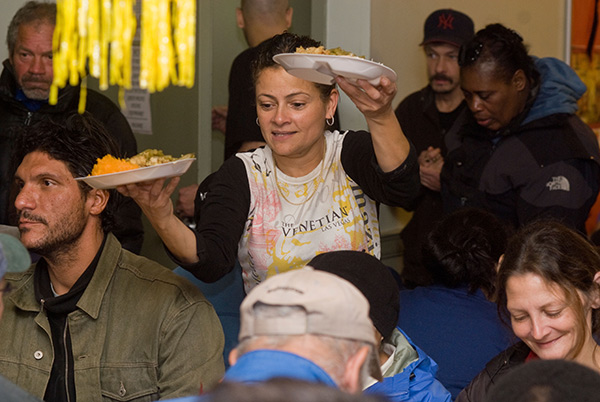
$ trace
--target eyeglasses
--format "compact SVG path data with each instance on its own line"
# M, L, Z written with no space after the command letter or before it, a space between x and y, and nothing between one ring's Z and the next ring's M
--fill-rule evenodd
M13 286L9 283L7 282L3 288L0 288L0 293L4 294L8 294L13 290Z
M477 42L470 46L466 47L464 46L460 48L459 55L459 66L462 66L466 64L470 64L476 61L479 57L483 49L483 42Z

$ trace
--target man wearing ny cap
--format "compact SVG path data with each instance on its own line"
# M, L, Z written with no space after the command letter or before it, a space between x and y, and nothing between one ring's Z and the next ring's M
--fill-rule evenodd
M224 381L249 382L259 382L278 377L287 377L327 384L351 393L360 392L368 376L381 379L381 374L375 350L375 335L369 315L369 304L365 297L349 282L335 275L307 267L271 277L251 291L241 304L241 326L239 336L240 343L230 354L231 366L225 374Z
M11 287L5 278L6 273L23 272L30 266L31 262L29 254L25 248L17 238L7 234L0 233L0 320L4 309L3 298L11 291ZM28 393L4 377L0 375L0 399L4 402L27 402L42 401Z
M368 299L370 306L369 314L374 326L383 381L379 382L372 379L366 384L365 393L382 394L392 402L410 401L417 402L448 402L452 400L450 392L435 378L438 368L437 364L406 335L397 325L399 309L399 289L390 269L375 257L364 252L343 250L324 253L313 258L308 265L314 269L334 274L352 283Z
M442 202L440 192L440 175L447 149L445 139L450 138L448 134L459 129L468 112L460 84L460 72L458 62L459 47L474 35L474 23L468 16L458 11L450 9L441 9L430 14L425 22L423 40L420 45L425 53L429 84L419 91L411 94L402 101L395 112L402 128L407 137L414 145L419 155L421 186L421 194L411 219L400 235L404 245L402 279L407 287L423 286L431 284L431 277L421 262L421 245L429 232L442 215Z

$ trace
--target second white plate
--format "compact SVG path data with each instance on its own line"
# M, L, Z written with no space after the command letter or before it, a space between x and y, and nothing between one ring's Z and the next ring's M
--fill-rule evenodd
M93 176L79 177L74 180L82 180L92 187L98 189L107 189L116 188L117 186L161 178L165 178L179 176L183 174L188 170L192 163L197 158L188 158L171 162L119 172Z
M288 73L295 76L309 81L327 85L334 84L334 77L340 75L352 81L359 79L363 79L368 81L373 85L378 85L381 76L385 76L395 83L397 76L394 70L380 63L356 57L315 54L293 53L283 53L274 56L273 60L284 67Z

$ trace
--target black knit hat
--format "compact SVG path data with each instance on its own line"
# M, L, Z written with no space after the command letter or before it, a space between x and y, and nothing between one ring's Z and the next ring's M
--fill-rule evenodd
M427 19L424 26L424 38L421 45L423 45L434 42L442 42L451 44L459 47L465 42L471 39L474 35L474 25L472 19L465 14L455 10L449 9L443 9L432 12Z
M370 317L374 325L384 338L388 337L397 325L399 310L399 289L396 281L389 268L375 257L364 252L345 250L322 253L318 255L307 264L315 269L332 273L350 282L363 293L370 304Z

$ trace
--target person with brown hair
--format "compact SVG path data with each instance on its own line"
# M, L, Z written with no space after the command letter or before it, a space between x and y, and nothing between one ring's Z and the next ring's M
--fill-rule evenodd
M421 247L430 231L443 215L443 209L440 191L440 175L448 147L445 141L448 135L459 130L468 114L468 109L460 85L460 68L458 64L459 47L474 35L474 23L468 15L453 9L440 9L431 13L425 20L421 45L425 55L428 85L404 98L394 111L407 137L414 145L419 158L421 188L419 197L410 220L400 234L404 246L402 271L401 276L405 287L425 286L431 284L431 275L423 265L421 258Z
M392 100L396 92L396 85L384 75L375 87L365 80L357 80L357 86L339 75L332 84L321 84L302 79L289 73L272 58L277 54L295 52L298 47L319 47L321 43L308 37L285 33L267 40L259 46L253 69L258 117L255 123L259 125L267 145L250 152L239 153L228 159L213 176L206 189L197 195L196 226L193 231L181 222L174 213L170 196L179 180L175 178L166 184L164 179L122 186L118 190L134 199L140 206L178 264L204 282L214 282L232 270L237 259L241 265L246 292L271 275L302 267L319 253L333 249L363 250L378 257L382 254L377 203L395 206L409 206L417 196L419 185L418 166L414 149L404 135L392 109ZM347 94L364 116L371 132L332 130L339 94L336 84Z
M265 144L260 128L255 123L257 117L254 85L252 75L252 63L257 54L257 46L264 41L284 32L292 26L293 8L289 6L288 0L241 0L240 6L235 9L237 26L241 29L249 47L236 56L230 68L228 86L228 106L215 106L212 110L212 128L225 134L225 142L224 159L228 159L236 153L249 151ZM175 207L177 215L181 218L194 218L194 201L199 185L193 184L180 189Z
M538 221L524 227L511 239L499 268L497 284L497 305L502 316L511 323L513 332L521 341L492 359L467 387L459 395L456 401L484 401L491 386L515 368L530 361L536 360L564 359L574 361L600 373L600 348L594 337L600 328L600 255L595 247L579 233L555 221Z
M74 112L61 120L43 121L31 126L20 138L15 153L18 164L14 181L19 190L15 200L21 241L29 251L41 258L26 271L6 278L13 290L4 300L5 309L0 332L0 373L34 395L48 401L91 401L104 397L157 399L197 394L201 387L212 388L223 375L223 333L217 316L212 306L195 286L158 263L125 250L109 229L115 218L114 190L92 188L78 177L88 176L98 158L114 152L117 147L102 125L87 113Z

